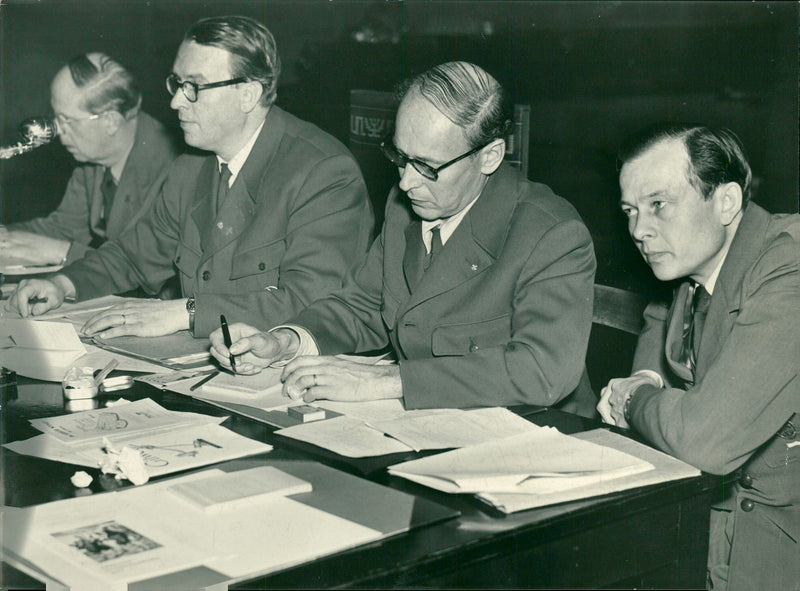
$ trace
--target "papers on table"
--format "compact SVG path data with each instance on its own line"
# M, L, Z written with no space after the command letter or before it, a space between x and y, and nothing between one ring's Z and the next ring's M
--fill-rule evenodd
M588 498L663 482L699 476L702 472L694 467L666 454L626 437L611 432L605 429L597 429L569 436L573 439L603 447L606 450L621 452L653 465L653 469L615 477L602 478L591 483L573 487L533 493L478 493L478 498L505 513L511 513L532 508Z
M104 438L119 450L125 446L141 451L148 474L151 477L272 450L269 445L243 437L219 425L225 418L192 413L168 411L148 398L134 402L44 419L34 419L30 423L44 434L26 440L4 444L9 449L22 454L91 467L98 467L106 455Z
M189 331L184 330L173 334L156 337L146 337L124 336L112 338L93 337L94 343L102 348L175 369L196 369L202 367L210 366L210 345L207 338L195 339Z
M361 416L370 416L371 420L365 421L352 414L281 429L276 433L325 448L347 457L364 457L432 449L454 448L491 440L503 435L522 433L539 428L505 408L490 408L470 410L442 409L401 411L398 415L396 405L365 403L350 403L355 407L363 407L356 410L339 404L331 405L327 402L320 402L317 406L334 409L338 412L361 412Z
M302 502L302 496L261 496L221 511L213 507L205 511L169 490L179 486L197 484L214 477L225 488L225 481L233 481L241 476L217 470L209 470L180 478L106 494L62 500L22 509L3 508L3 558L34 575L44 572L48 581L56 580L72 589L113 591L127 589L130 583L199 566L214 576L232 580L267 573L382 538L382 532Z
M5 319L0 319L0 364L24 376L49 381L61 381L66 372L86 351L73 326L63 322L35 321L23 319Z
M601 495L639 486L700 475L699 471L691 466L628 438L600 429L572 436L564 435L552 428L534 426L531 431L391 466L390 473L448 493L471 493L505 513Z

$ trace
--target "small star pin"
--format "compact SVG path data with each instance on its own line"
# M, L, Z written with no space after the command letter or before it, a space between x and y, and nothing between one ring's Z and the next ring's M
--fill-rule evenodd
M476 264L471 264L471 270L473 271L477 271L478 269L478 265Z
M216 225L218 229L222 230L224 226L223 222L218 222Z

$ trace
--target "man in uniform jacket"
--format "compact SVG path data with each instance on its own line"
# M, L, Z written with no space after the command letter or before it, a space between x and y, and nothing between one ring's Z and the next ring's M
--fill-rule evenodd
M295 398L353 400L376 398L402 398L406 408L494 406L521 404L555 405L592 415L595 400L585 378L584 361L591 323L595 261L590 235L573 207L545 186L529 182L503 162L505 118L501 86L481 68L461 61L440 65L411 81L399 106L394 141L383 144L386 155L400 168L401 180L389 195L384 226L365 259L341 291L312 304L291 321L291 326L265 334L245 325L231 326L238 371L252 373L269 364L296 356L284 369L285 392ZM369 351L390 344L399 364L370 366L330 357L334 353ZM218 331L211 336L212 353L225 365L229 353ZM297 356L320 352L323 356Z
M171 107L177 110L187 144L215 153L209 156L184 155L175 162L151 212L121 236L47 281L23 282L12 300L23 315L43 313L71 294L80 299L127 291L139 285L152 294L177 270L184 298L170 301L147 300L115 306L87 321L85 334L112 337L122 335L157 336L189 328L198 336L207 336L219 323L220 313L232 321L246 319L267 327L294 317L304 306L340 287L347 268L365 254L372 227L372 216L362 175L355 160L342 144L311 124L303 122L274 105L280 63L271 33L262 24L245 17L219 17L199 21L186 33L166 85L173 96ZM47 298L45 303L30 303L32 297Z
M607 422L634 428L659 448L707 472L725 476L721 499L711 509L708 587L716 590L777 589L800 590L800 435L800 381L798 377L800 346L799 215L772 215L750 201L751 170L738 140L730 131L687 125L666 125L647 132L623 152L620 179L623 211L628 215L631 236L659 280L685 279L676 289L670 308L652 303L645 312L645 326L637 346L632 377L610 381L597 408Z
M60 141L81 164L73 172L60 205L47 216L8 225L0 237L3 254L35 265L69 264L83 257L92 247L117 238L153 205L172 161L177 154L172 138L161 124L140 109L141 95L132 74L115 60L101 53L89 53L72 58L55 76L51 85L51 102L56 118Z

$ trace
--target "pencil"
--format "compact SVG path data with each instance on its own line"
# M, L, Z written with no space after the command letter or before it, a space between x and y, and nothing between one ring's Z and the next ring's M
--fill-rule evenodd
M193 391L201 387L215 377L221 372L215 370L214 372L206 376L193 385L188 390Z

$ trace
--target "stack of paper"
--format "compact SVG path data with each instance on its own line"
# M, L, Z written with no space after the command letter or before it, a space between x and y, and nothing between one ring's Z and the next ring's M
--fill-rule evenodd
M225 418L192 413L168 411L149 398L133 402L127 402L109 407L49 418L31 420L31 424L44 434L25 440L3 445L17 453L96 468L106 459L107 450L104 438L116 449L128 447L141 452L148 475L152 477L268 451L272 449L269 445L241 436L219 425Z
M699 471L683 463L628 439L605 430L592 431L577 437L563 435L553 428L537 427L524 433L392 466L390 473L445 492L477 494L480 498L507 513L524 509L595 496L646 484L698 475Z
M72 324L61 322L35 321L23 319L0 319L0 364L24 376L49 381L61 381L66 372L86 351Z

